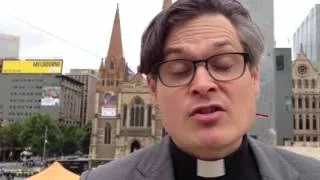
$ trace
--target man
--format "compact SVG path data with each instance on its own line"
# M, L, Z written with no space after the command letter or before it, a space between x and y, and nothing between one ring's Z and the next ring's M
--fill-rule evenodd
M267 146L245 135L253 126L256 117L256 97L259 92L259 61L263 53L264 47L263 39L257 26L252 21L248 12L240 3L234 0L179 0L169 8L160 13L154 18L142 37L141 62L140 72L146 74L148 79L148 84L162 114L162 122L168 134L161 143L138 151L125 157L83 174L82 179L98 180L102 179L113 180L171 180L208 179L227 180L231 179L258 180L309 180L320 179L320 165L319 161Z

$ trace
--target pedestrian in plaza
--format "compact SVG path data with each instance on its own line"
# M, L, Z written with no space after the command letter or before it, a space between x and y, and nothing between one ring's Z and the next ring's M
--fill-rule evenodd
M168 134L159 144L144 148L129 155L82 174L81 179L98 180L190 180L202 179L233 180L311 180L320 179L320 161L299 155L264 144L248 136L248 132L253 126L256 116L256 98L259 94L260 72L259 64L264 51L264 41L260 29L251 18L247 10L237 0L178 0L170 7L159 13L151 22L144 33L142 39L140 72L145 74L152 94L161 112L163 125Z

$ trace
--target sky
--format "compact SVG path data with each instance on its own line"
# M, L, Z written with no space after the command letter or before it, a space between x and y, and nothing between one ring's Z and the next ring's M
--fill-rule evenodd
M64 58L64 72L68 72L72 68L89 68L98 69L102 58L106 56L109 44L114 17L117 5L119 2L121 24L123 49L125 58L130 68L135 72L139 62L141 36L144 30L153 17L161 10L163 0L57 0L0 0L0 33L8 34L20 37L20 58ZM276 47L292 47L292 37L294 32L316 2L320 4L320 0L274 0L274 30Z

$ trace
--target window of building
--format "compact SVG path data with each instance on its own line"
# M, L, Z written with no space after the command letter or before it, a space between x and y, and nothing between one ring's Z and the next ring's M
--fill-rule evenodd
M307 97L305 97L305 108L309 108L309 98Z
M310 122L309 115L306 115L306 130L309 130L310 128Z
M299 128L300 130L303 129L303 123L302 116L303 115L299 114L299 120L298 118L299 124L298 130Z
M313 130L317 130L317 122L316 115L313 115Z
M144 101L138 96L134 98L131 104L130 121L130 126L137 127L143 127L144 123Z
M147 125L149 127L151 127L152 113L152 105L149 104L148 107L148 118L147 116L148 120Z
M298 81L297 84L298 88L301 88L302 87L302 83L301 79L296 80Z
M314 96L312 99L312 108L315 109L316 107L316 100Z
M280 55L276 56L276 70L279 71L283 71L284 69L284 56L283 55Z
M296 98L292 97L292 108L295 108L295 99Z
M315 89L316 85L316 83L315 79L312 79L311 84L312 89Z
M124 104L123 109L123 127L127 126L126 125L127 115L127 106L128 105Z
M292 118L293 120L293 129L296 129L296 121L294 113Z
M298 108L302 108L302 98L300 96L298 99Z
M318 137L314 136L313 139L314 142L317 142L318 141Z
M110 62L110 69L114 69L114 63L112 62Z
M306 136L306 141L309 142L310 142L310 136Z
M111 144L111 125L108 123L107 122L105 128L105 132L104 143L107 144Z
M299 141L303 141L303 136L299 136Z
M304 81L304 88L307 88L305 89L309 88L309 82L306 78Z

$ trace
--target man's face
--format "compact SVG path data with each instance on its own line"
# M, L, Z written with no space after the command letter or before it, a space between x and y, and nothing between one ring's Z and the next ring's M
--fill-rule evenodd
M196 68L194 77L192 81L185 85L177 87L168 87L162 84L160 80L148 80L150 87L162 114L162 119L164 127L175 143L184 150L201 158L211 158L222 149L240 145L242 136L252 127L256 112L256 97L259 86L259 71L257 67L250 70L246 65L244 73L241 77L233 81L221 82L213 79L209 74L205 66L201 65ZM228 19L221 15L206 14L208 15L199 16L173 28L166 41L164 49L165 53L165 57L164 61L170 61L176 59L186 59L195 61L208 58L217 54L235 52L245 52L241 44L235 29ZM232 59L229 58L229 63L233 64ZM162 70L167 72L173 69L167 70Z

